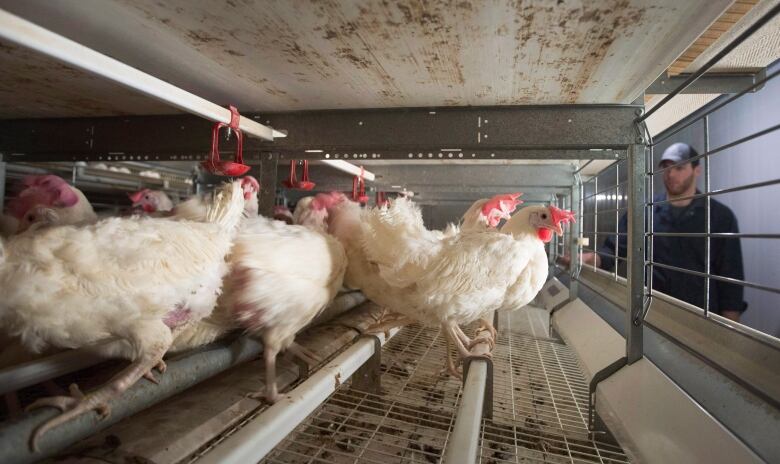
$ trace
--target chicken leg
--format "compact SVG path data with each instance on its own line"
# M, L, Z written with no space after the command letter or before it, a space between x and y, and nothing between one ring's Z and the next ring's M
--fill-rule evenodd
M29 446L34 451L38 450L38 442L47 431L90 411L95 410L102 420L110 415L109 401L120 396L156 366L160 366L163 356L172 343L172 335L170 329L160 320L139 321L130 328L127 337L129 342L138 354L135 360L116 375L106 384L95 391L84 395L75 383L70 386L71 396L58 396L39 399L28 407L27 411L43 407L50 406L60 409L62 413L39 426L31 436Z
M258 391L247 395L251 398L256 399L263 399L272 404L276 403L281 397L278 392L276 381L276 357L280 350L279 346L270 342L265 336L263 342L263 353L266 375L266 386L265 391Z

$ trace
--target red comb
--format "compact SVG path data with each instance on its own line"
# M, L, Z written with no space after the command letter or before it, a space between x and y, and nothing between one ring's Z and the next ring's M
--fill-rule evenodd
M42 176L29 176L24 178L21 184L21 188L16 198L9 201L7 207L9 213L13 216L19 219L25 215L29 209L35 206L40 205L51 207L70 207L78 203L79 199L77 195L69 185L60 177L53 175L44 175Z
M244 196L245 200L251 199L252 195L260 191L260 185L256 178L252 176L245 176L241 178L241 187L244 192Z
M141 200L143 196L152 191L149 189L143 189L136 192L128 194L128 198L134 203L137 203Z
M552 216L552 220L554 224L567 223L572 222L576 222L575 214L571 211L565 210L560 209L554 206L550 205L549 208Z
M340 192L334 192L324 193L320 193L316 195L312 201L311 205L313 209L317 210L328 209L340 203L346 199L345 195Z
M488 222L491 227L496 227L502 218L508 218L518 205L523 203L523 201L517 199L522 195L521 191L516 193L504 194L496 195L486 202L482 209L482 214L488 218Z

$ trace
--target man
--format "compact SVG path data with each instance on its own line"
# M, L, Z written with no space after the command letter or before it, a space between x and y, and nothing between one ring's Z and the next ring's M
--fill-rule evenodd
M696 180L702 172L697 152L689 145L684 143L675 143L664 151L659 166L665 169L662 174L666 191L656 196L653 208L653 231L657 233L702 233L706 231L706 197L689 198L701 192L696 189ZM653 262L700 272L705 272L705 237L678 237L656 236L653 242ZM705 304L705 278L690 274L654 266L653 285L654 289L678 299L703 308ZM712 237L711 242L710 274L744 281L744 276L740 243L738 238ZM709 306L710 311L735 321L739 320L741 314L747 306L743 299L743 286L710 279ZM733 213L727 206L710 197L711 233L738 233L738 223ZM615 268L615 236L609 236L597 253L584 253L583 264L594 264L609 271ZM626 257L627 235L620 235L617 256ZM627 218L624 214L619 223L619 231L625 233L627 229Z

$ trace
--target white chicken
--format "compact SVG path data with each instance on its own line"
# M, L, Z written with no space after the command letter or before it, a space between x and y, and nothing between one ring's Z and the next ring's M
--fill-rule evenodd
M180 203L171 210L171 215L180 218L199 221L206 217L206 213L208 206L201 196L194 196ZM260 184L253 176L245 176L240 179L240 183L244 197L244 213L245 217L254 217L258 215L259 207L258 199L257 195L260 189Z
M142 377L153 379L151 369L164 370L163 356L170 346L175 332L184 325L210 314L216 303L227 268L225 258L230 251L244 208L242 191L236 182L222 188L215 194L207 212L206 223L144 217L112 218L81 227L67 226L44 229L35 234L21 234L3 242L0 254L0 326L9 336L18 337L29 350L39 351L48 347L80 348L114 336L126 342L127 352L132 362L106 385L83 396L75 385L71 386L72 395L38 400L32 407L51 406L59 408L63 413L40 426L31 437L31 447L35 449L37 441L46 431L91 410L97 410L103 417L110 413L108 401L122 393Z
M339 192L330 192L328 193L319 193L314 196L310 196L302 198L297 202L296 207L293 213L293 223L306 226L315 230L325 233L328 229L328 222L329 212L334 206L347 200L346 196Z
M225 294L220 303L240 327L263 340L266 375L266 391L256 393L255 397L264 396L270 403L278 400L275 371L275 359L279 352L289 349L298 356L316 362L316 357L294 343L295 335L332 301L341 286L347 265L344 249L335 238L303 226L291 225L263 217L245 220L230 258L231 270Z
M260 216L244 219L228 261L230 272L225 281L224 292L213 315L179 333L173 343L172 350L180 351L214 341L229 331L238 328L263 339L267 390L251 395L256 398L263 397L270 402L278 401L279 396L276 384L275 361L278 353L288 349L297 356L312 363L316 363L316 356L294 343L295 335L315 318L333 299L341 286L347 265L344 249L336 239L321 231L324 227L314 219L306 226L293 225Z
M546 281L548 265L544 242L550 240L553 232L562 234L561 223L571 221L574 215L551 206L533 206L524 208L510 218L499 233L480 231L458 231L448 234L435 234L425 229L419 209L410 200L400 199L392 203L388 209L373 209L366 213L362 226L364 237L363 246L367 259L375 266L380 277L391 287L403 292L405 298L389 307L394 311L414 320L430 325L441 325L445 333L456 346L461 357L469 355L467 347L471 342L457 325L474 321L487 312L518 309L532 300Z
M56 175L36 175L27 177L22 181L18 194L9 201L6 209L9 215L17 220L17 233L21 233L30 228L37 228L46 226L84 224L95 222L98 218L89 202L81 191Z
M140 210L147 214L159 212L166 212L172 210L174 206L173 202L169 196L163 191L158 191L145 188L127 195L132 202L132 209Z

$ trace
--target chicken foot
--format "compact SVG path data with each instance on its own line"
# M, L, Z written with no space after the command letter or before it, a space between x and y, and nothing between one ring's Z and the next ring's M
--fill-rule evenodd
M384 319L366 328L365 333L371 334L372 333L385 333L386 337L388 335L388 331L394 328L411 324L417 322L415 319L401 315L393 316L388 320Z
M29 445L33 451L38 452L38 442L47 431L90 411L96 411L101 419L108 417L111 411L109 401L120 396L155 367L164 366L162 359L172 341L172 336L169 328L160 320L139 322L129 334L130 342L136 349L139 354L136 360L117 374L108 382L93 392L84 395L75 383L70 385L70 396L57 396L39 399L27 407L28 411L48 406L60 409L61 414L52 418L37 427L30 438Z
M281 397L278 392L276 381L276 357L280 350L279 346L272 344L266 339L263 339L264 344L263 353L266 377L266 386L265 391L259 391L248 394L248 397L255 399L263 399L272 404L276 403Z
M480 326L477 331L477 332L481 331L486 330L490 332L493 340L497 340L497 331L490 320L486 318L479 318Z
M322 361L317 355L307 348L295 342L294 342L288 347L288 351L298 358L311 366L315 366Z

